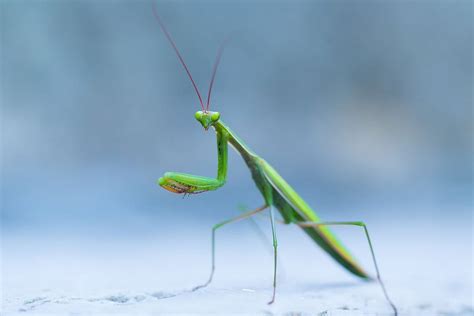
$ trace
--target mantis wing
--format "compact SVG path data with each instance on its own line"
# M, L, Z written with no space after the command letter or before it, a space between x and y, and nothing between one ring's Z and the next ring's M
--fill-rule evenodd
M265 160L261 159L259 164L262 172L267 180L273 188L273 203L280 211L285 219L293 217L293 222L320 222L319 218L316 214L310 207L296 192L278 173L272 166L268 164ZM319 226L317 227L306 227L302 228L312 239L334 259L349 271L355 275L364 279L370 279L370 277L358 263L355 259L331 231L327 226ZM288 216L287 211L291 208L293 214Z

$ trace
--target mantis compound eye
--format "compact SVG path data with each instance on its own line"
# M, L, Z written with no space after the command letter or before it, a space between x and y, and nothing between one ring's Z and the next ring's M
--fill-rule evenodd
M220 116L220 113L218 112L213 112L211 116L211 120L214 122L219 120Z

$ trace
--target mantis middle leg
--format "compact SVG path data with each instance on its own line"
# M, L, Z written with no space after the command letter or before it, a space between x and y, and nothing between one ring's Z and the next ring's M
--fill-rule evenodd
M215 237L217 229L218 229L227 224L235 222L252 216L268 208L268 205L264 205L254 210L244 213L238 216L221 222L213 226L212 231L212 243L211 248L212 254L211 261L212 263L210 276L207 282L201 285L195 287L191 290L194 291L203 288L209 285L212 281L215 270Z

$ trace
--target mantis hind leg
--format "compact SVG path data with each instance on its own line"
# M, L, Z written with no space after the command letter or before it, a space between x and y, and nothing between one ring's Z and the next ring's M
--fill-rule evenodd
M355 226L362 227L364 231L370 250L372 259L376 272L376 278L381 287L386 300L394 311L394 315L398 315L397 309L395 305L390 298L383 282L381 278L380 273L372 243L370 237L366 224L364 222L356 221L348 221L346 222L295 222L295 224L301 227L308 227L331 226Z
M276 286L277 266L277 261L278 263L277 256L277 241L275 225L275 221L274 217L273 206L271 206L270 209L270 216L272 232L273 245L274 249L274 259L273 280L273 291L272 298L270 302L268 302L269 305L273 303L274 303L275 299L276 291Z
M227 224L235 222L252 216L264 210L269 206L264 205L256 209L245 213L238 216L221 222L213 226L212 231L212 239L211 250L212 248L211 263L212 261L211 272L208 281L201 285L195 287L190 291L195 291L199 289L203 288L209 285L212 281L214 275L215 269L215 237L217 229L218 229Z

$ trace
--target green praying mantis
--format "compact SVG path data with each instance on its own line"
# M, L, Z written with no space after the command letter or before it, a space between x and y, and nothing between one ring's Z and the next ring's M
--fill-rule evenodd
M198 97L202 110L195 112L195 117L205 130L211 128L215 129L217 140L218 160L217 177L213 178L183 173L167 172L158 180L158 184L165 189L174 193L188 195L201 193L216 190L225 184L228 165L228 145L230 144L241 156L249 169L254 182L263 197L264 203L260 207L214 225L212 229L212 264L210 276L207 282L192 289L194 291L207 286L212 282L215 270L215 241L216 231L225 225L251 217L268 209L271 226L273 243L273 290L271 299L268 304L275 303L277 279L277 254L278 246L275 225L275 209L280 212L283 224L292 224L301 228L307 235L336 261L351 273L364 280L376 280L380 284L383 294L393 310L394 314L398 314L396 307L389 297L381 278L374 251L367 227L364 222L356 221L330 222L323 222L310 207L271 165L248 147L222 120L219 112L209 110L210 106L211 93L224 45L220 47L214 64L205 107L198 88L174 41L159 16L153 3L153 13L167 39L171 45L188 76ZM369 246L376 273L375 278L369 275L331 231L328 226L357 226L362 228Z

